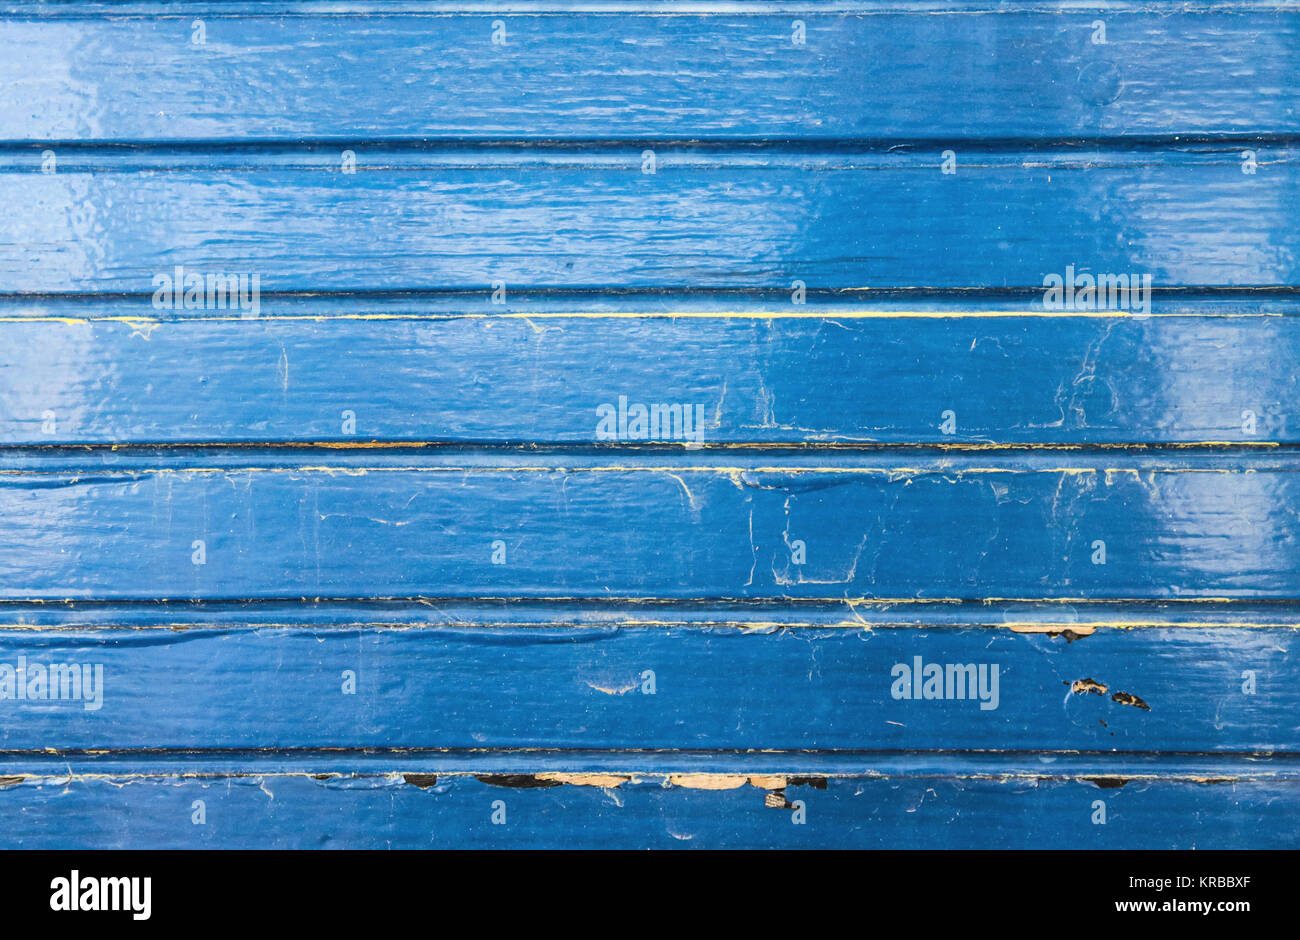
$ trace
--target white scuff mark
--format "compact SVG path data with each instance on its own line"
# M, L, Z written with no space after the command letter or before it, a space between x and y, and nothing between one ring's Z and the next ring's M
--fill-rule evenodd
M718 430L722 425L722 414L728 390L728 380L725 374L723 377L723 384L714 413L714 420L711 430Z
M127 323L130 328L129 337L139 337L147 341L151 339L151 333L162 324L158 321L138 321Z
M821 579L805 577L801 571L797 572L797 576L792 580L787 573L778 572L774 565L772 571L773 577L776 583L781 586L793 586L807 584L831 585L836 584L850 585L855 582L857 568L871 533L864 533L855 551L844 576ZM783 538L787 548L792 550L788 538L788 526Z
M757 561L757 546L754 541L753 515L754 513L753 507L751 502L748 525L749 539L752 560L751 567L748 578L745 584L746 588L752 586L754 582L754 573L756 569Z
M530 317L525 315L522 315L516 318L522 320L535 334L542 335L548 328L540 326Z
M381 525L397 527L408 525L411 520L401 521L395 521L373 516L369 516L351 513L317 513L319 520L324 521L333 518L359 520L366 520Z
M863 626L863 630L859 639L868 639L874 625L867 621L858 613L856 605L850 598L846 597L844 601L854 620Z
M933 788L928 788L922 792L919 800L915 806L905 811L908 813L915 813L924 803L927 795L934 795L937 799L937 793Z
M681 487L687 498L689 507L694 513L699 511L695 496L679 474L672 473L666 475L675 480Z

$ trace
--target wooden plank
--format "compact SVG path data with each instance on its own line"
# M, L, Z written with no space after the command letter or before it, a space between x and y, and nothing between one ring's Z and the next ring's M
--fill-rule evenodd
M1022 288L1042 297L1046 277L1068 271L1149 276L1151 287L1297 287L1300 235L1288 222L1300 204L1300 160L1292 146L1260 148L1264 169L1244 174L1236 146L1134 155L1118 151L1066 153L1029 161L1022 153L987 155L947 176L936 154L809 154L665 153L653 174L643 173L639 147L617 155L512 153L499 164L473 152L452 165L430 165L418 152L410 165L341 173L333 153L291 155L289 166L268 165L258 157L215 168L208 155L135 167L69 163L53 174L40 173L41 148L14 151L0 176L0 201L32 210L12 213L0 244L0 284L8 293L123 292L147 296L169 309L176 297L154 278L172 277L177 265L193 273L258 276L259 292L467 290L490 304L496 283L510 290L735 289L789 291L796 280L815 290L902 288ZM248 310L213 306L212 315L254 314L250 279Z
M719 298L646 297L627 300L521 298L499 313L483 313L483 302L461 298L284 299L267 304L260 320L160 319L146 299L12 303L0 327L0 397L0 440L7 444L294 442L591 443L602 441L600 406L667 404L702 408L703 423L644 428L644 440L717 446L739 444L932 444L1101 445L1298 442L1300 401L1293 362L1300 358L1300 325L1295 302L1155 298L1150 320L1123 316L1048 316L1021 299L944 302L873 297L870 302L814 300L802 306ZM630 432L615 443L637 444Z
M1172 780L1133 781L1119 788L1051 777L996 779L835 777L766 789L778 780L716 780L732 789L700 789L701 779L672 782L654 777L613 787L566 785L515 787L499 785L521 781L498 777L495 785L470 776L414 777L409 782L399 773L370 777L246 776L210 778L35 778L0 789L0 809L8 822L0 830L3 847L84 848L598 848L602 847L709 848L767 847L1052 849L1293 848L1299 836L1298 783L1233 778L1216 783Z
M1100 465L1067 452L922 458L910 454L755 456L724 452L677 457L414 452L372 456L365 451L232 453L194 463L181 456L53 455L54 467L5 470L0 476L0 597L11 599L341 597L1010 598L1294 598L1300 595L1295 475L1290 454L1241 466L1232 456L1142 457L1120 454Z
M816 628L763 625L668 627L656 622L672 612L656 611L626 625L577 624L529 627L484 625L387 627L324 621L309 627L112 629L91 631L4 630L0 635L0 744L8 773L29 754L106 750L112 752L255 752L258 763L305 749L321 752L321 767L344 761L347 751L538 750L606 752L605 765L636 751L783 751L786 770L815 771L816 752L937 752L1036 752L1044 762L1065 751L1120 756L1146 752L1300 754L1293 643L1296 626L1082 627L1071 637L1001 625L929 629L920 610L910 626ZM83 685L62 682L65 664L80 672ZM1142 616L1131 608L1115 612L1114 623ZM593 770L587 754L572 759L576 770Z
M613 4L604 12L574 12L575 3L518 4L517 15L486 4L7 4L0 39L0 84L13 89L0 106L0 137L13 140L242 140L324 138L700 139L711 138L1037 139L1139 135L1264 135L1293 133L1298 96L1293 74L1300 15L1291 4L1108 4L1103 12L1066 3L852 4L842 13L832 4ZM34 70L23 50L40 50L45 67ZM1105 22L1104 44L1094 23Z

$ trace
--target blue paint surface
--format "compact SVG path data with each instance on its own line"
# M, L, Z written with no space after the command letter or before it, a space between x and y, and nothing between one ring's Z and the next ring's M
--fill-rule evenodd
M7 573L0 597L11 600L504 597L623 598L1135 599L1254 598L1286 601L1300 593L1296 476L1291 454L1241 467L1239 454L1211 454L1203 457L1108 455L1089 467L1076 454L836 455L703 453L682 455L392 453L381 457L364 450L342 455L329 452L94 457L118 466L2 469L0 505L8 518L31 520L0 533ZM111 536L113 552L81 550Z
M1296 299L1154 296L1150 319L1045 316L1041 304L1022 296L962 300L885 296L812 300L796 308L785 293L765 300L725 296L514 298L503 310L481 297L264 298L258 321L155 310L149 298L18 301L0 307L32 321L3 325L12 342L0 350L0 375L12 375L0 424L8 444L130 443L423 442L472 444L595 443L600 405L625 397L703 407L700 443L981 444L1297 443L1300 380L1288 365L1300 357L1300 321ZM943 414L953 409L952 434L943 431ZM47 409L59 416L51 430L42 418ZM1251 431L1242 422L1247 409L1256 416ZM646 316L618 318L627 306Z
M642 149L634 146L599 166L570 158L500 166L470 153L457 166L369 167L362 161L353 175L342 173L337 149L317 157L315 168L259 167L253 172L164 162L159 168L132 172L91 171L66 158L63 172L41 174L42 149L32 148L0 174L0 201L29 201L43 210L21 216L20 242L0 243L0 276L12 292L154 292L153 277L181 265L197 272L259 274L262 291L476 290L487 306L495 281L520 289L788 289L795 279L817 289L900 288L1037 288L1071 264L1097 272L1150 274L1153 288L1300 286L1300 237L1289 223L1300 204L1300 158L1293 147L1262 147L1265 173L1245 174L1236 144L1204 152L1069 153L1044 162L1016 153L987 157L945 176L937 151L881 159L843 154L817 159L798 152L782 157L663 155L654 174L642 172ZM24 249L30 242L46 246L39 265Z
M1291 4L1119 3L1094 11L1056 2L663 4L634 0L601 11L541 0L501 13L419 1L258 4L0 3L0 286L0 845L7 847L1296 847L1300 742L1292 642L1300 622L1300 495L1296 484L1300 162L1295 140L1300 12ZM1074 274L1134 278L1150 290L1061 309L1044 288ZM244 278L242 298L184 297L185 276ZM634 408L692 416L636 431Z
M676 4L621 3L602 13L566 13L569 3L511 4L524 15L485 11L465 16L446 3L164 4L5 4L18 14L0 25L0 43L37 50L56 66L29 80L26 100L12 98L0 112L0 134L12 140L249 140L425 138L540 139L880 138L893 140L1018 138L1055 139L1081 136L1290 134L1295 126L1294 56L1300 23L1293 6L1216 3L1212 16L1181 3L1106 4L1106 44L1093 42L1099 10L1056 3L732 4L728 14L677 13ZM194 17L205 20L204 45L194 44ZM504 45L493 45L493 21L504 24ZM794 43L794 20L805 24L805 44ZM15 58L8 66L18 74L28 64Z
M1299 756L1297 704L1289 679L1296 671L1286 629L1106 628L1078 640L989 626L927 630L903 626L876 629L619 626L427 626L400 628L341 626L234 630L105 629L94 632L0 632L0 668L71 663L103 667L95 698L0 702L4 714L24 717L0 736L3 751L118 749L471 749L799 751L1096 751L1131 755L1167 751L1221 755L1257 752ZM985 664L985 671L944 677L943 688L923 685L922 674L930 664ZM1241 694L1245 669L1257 674L1256 695ZM355 694L346 694L347 673L355 675Z
M167 848L619 848L632 844L649 848L817 848L832 844L846 848L1115 849L1160 845L1182 849L1234 848L1245 842L1263 848L1292 848L1300 834L1292 808L1300 783L1135 781L1113 790L1085 780L833 779L826 786L792 785L783 790L785 801L802 803L807 822L795 826L793 810L765 805L767 790L749 785L719 792L672 787L655 780L609 788L569 785L517 790L458 775L412 785L397 775L316 780L307 776L140 780L123 787L120 780L35 779L0 791L0 806L13 821L0 832L5 848L124 848L145 845ZM1170 833L1170 818L1196 820L1196 826ZM1106 803L1106 825L1093 824L1097 801ZM201 801L204 824L193 823ZM491 821L504 808L504 824Z

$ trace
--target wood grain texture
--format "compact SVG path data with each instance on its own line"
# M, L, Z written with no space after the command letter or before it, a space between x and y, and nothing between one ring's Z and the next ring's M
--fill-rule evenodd
M497 165L472 152L457 166L367 168L364 153L354 175L341 172L337 151L317 156L315 168L266 166L251 172L199 165L117 172L67 161L53 174L40 172L42 149L19 150L0 177L0 202L34 207L9 219L0 249L0 284L13 293L109 292L154 295L154 278L182 266L195 273L259 275L260 291L471 290L490 298L495 282L512 289L790 289L795 279L820 290L881 288L1042 288L1046 276L1074 266L1100 272L1150 275L1152 288L1224 287L1293 288L1300 285L1300 238L1291 222L1300 203L1300 160L1291 146L1259 150L1266 168L1246 175L1236 148L1148 155L1067 153L1039 162L1018 153L987 156L946 176L939 151L899 156L810 158L798 153L750 158L663 154L654 174L643 173L640 147L593 162L580 153L555 161L526 159Z
M850 12L819 13L824 4L749 5L641 6L641 11L565 12L573 4L549 3L516 16L488 3L467 16L444 4L333 4L326 10L359 15L293 14L298 6L140 4L109 8L118 16L94 18L94 5L6 5L27 13L0 23L0 49L39 49L50 65L32 74L22 56L8 56L0 81L22 89L0 108L0 136L14 140L124 140L460 138L688 139L741 137L922 139L1049 138L1166 134L1205 135L1291 134L1299 96L1292 78L1300 15L1287 4L1216 6L1212 16L1180 4L1127 4L1105 12L1106 44L1093 43L1097 10L1061 4L855 4ZM194 17L204 18L204 44L194 44ZM794 44L794 20L804 23L805 43ZM504 45L493 44L494 21L504 26Z
M853 754L848 766L870 766L871 752L1037 752L1046 760L1071 751L1135 756L1163 752L1294 757L1299 753L1293 643L1297 627L1102 627L1074 639L996 624L934 629L903 624L864 630L846 612L839 627L666 626L644 611L640 623L535 626L414 624L401 628L318 620L315 627L112 629L42 633L28 629L0 631L0 664L26 664L30 681L41 665L72 663L103 667L95 698L7 698L0 670L0 714L23 716L0 729L0 748L14 762L42 751L238 751L311 750L464 751L501 749L554 751L783 752L786 772L816 773L819 751ZM944 666L943 688L923 688L920 671L910 688L899 687L900 665L914 670L916 658ZM948 677L946 664L977 665L976 672Z
M797 307L784 295L763 299L642 295L623 298L520 296L499 307L480 296L264 298L258 320L155 310L148 298L19 301L0 306L0 377L0 435L6 444L290 443L590 444L598 442L601 404L672 403L703 407L700 445L791 444L1103 445L1298 442L1298 377L1288 365L1300 357L1300 320L1295 299L1154 298L1149 320L1125 316L1054 316L1024 297L944 299L868 294L861 298L813 299ZM663 426L646 442L683 440ZM943 427L947 410L955 412L950 434Z

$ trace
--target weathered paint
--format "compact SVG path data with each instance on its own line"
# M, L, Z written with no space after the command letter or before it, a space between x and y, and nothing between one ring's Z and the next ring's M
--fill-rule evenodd
M553 625L377 626L344 623L303 628L163 628L0 632L0 664L89 664L103 669L95 700L0 701L0 714L23 717L0 730L0 751L350 749L529 749L611 751L650 749L825 751L1085 751L1127 754L1156 751L1300 755L1293 645L1297 628L1103 628L1077 639L992 626L928 629L914 625L862 628ZM947 675L938 688L923 690L920 672L900 689L898 667L912 669L918 656L926 664L985 664L985 671ZM1254 675L1254 695L1243 692L1245 672ZM347 673L355 675L355 694L346 694ZM949 698L921 698L933 690Z
M340 139L362 143L390 138L675 140L740 138L962 140L976 150L986 138L1047 139L1119 135L1286 135L1293 132L1300 95L1293 78L1300 28L1293 3L1190 4L1182 2L1079 4L1051 2L658 3L654 2L354 3L212 3L4 3L15 15L0 25L0 48L38 50L49 65L36 71L24 55L5 56L0 83L21 82L22 93L0 106L0 136L12 140L104 140L139 141ZM1108 24L1104 46L1093 42L1098 16ZM203 18L205 44L193 44L194 17ZM505 45L493 45L494 20L503 24ZM795 19L804 24L805 44L793 43Z
M791 305L787 295L767 299L649 295L621 301L580 296L512 301L502 312L482 300L451 297L263 298L259 320L154 310L148 298L0 302L0 377L0 432L7 444L374 442L495 444L595 442L600 404L629 399L703 406L700 444L1011 444L1035 446L1235 443L1262 446L1300 441L1300 379L1289 364L1300 358L1300 304L1296 299L1174 298L1154 294L1151 317L1052 315L1024 297L940 301L877 295ZM950 435L942 427L947 409L956 411Z
M9 220L10 238L0 244L0 280L10 292L154 292L153 278L180 265L194 272L260 275L261 291L473 290L489 311L494 281L519 289L789 289L795 279L815 289L902 288L1042 288L1045 277L1072 264L1092 271L1151 275L1153 287L1295 288L1300 282L1300 234L1290 222L1300 207L1300 156L1291 145L1257 145L1264 169L1243 174L1239 143L1170 151L1068 152L1041 159L1018 153L979 156L978 162L946 176L939 153L807 155L801 151L758 156L666 151L647 175L639 145L593 164L579 151L548 162L529 149L504 165L471 150L451 166L386 165L342 173L337 146L315 154L315 168L269 165L246 169L256 152L235 166L163 159L157 167L131 165L106 171L66 154L57 173L41 173L43 146L11 152L0 175L0 203L41 206ZM37 264L28 245L43 245Z
M1300 794L1296 780L1134 781L1040 778L833 778L802 781L773 792L740 779L729 789L681 787L658 775L612 787L565 785L505 775L485 781L470 775L394 775L314 778L310 775L195 778L34 778L0 789L0 809L7 821L0 834L3 847L190 848L607 848L634 845L659 848L823 847L830 844L848 848L1115 849L1158 845L1186 849L1232 848L1245 842L1263 848L1292 848L1300 834L1294 805ZM1171 831L1170 819L1196 819L1196 824ZM798 800L807 822L793 825ZM1104 803L1106 825L1092 823ZM194 824L201 803L204 824Z
M364 451L216 454L195 460L146 454L88 458L100 466L48 469L60 454L41 455L39 469L0 464L0 509L15 522L0 534L1 598L13 600L500 597L1027 599L1295 598L1300 591L1300 523L1293 508L1300 495L1293 454L1243 460L1236 454L1201 457L1111 455L1081 459L1077 453L910 455L755 456L724 452L649 455L399 452L383 457ZM90 549L108 535L113 549Z
M1295 4L825 3L382 2L190 5L0 3L0 347L0 846L15 847L841 846L846 847L1295 847L1300 763L1292 639L1300 622L1300 523L1295 468L1300 256ZM1062 310L1045 302L1044 279L1070 270L1152 277L1140 307ZM259 276L256 309L158 303L156 277L186 272ZM5 699L7 665L89 664L102 700ZM896 696L899 667L997 666L997 699ZM621 401L700 408L693 434L600 434L599 408Z

